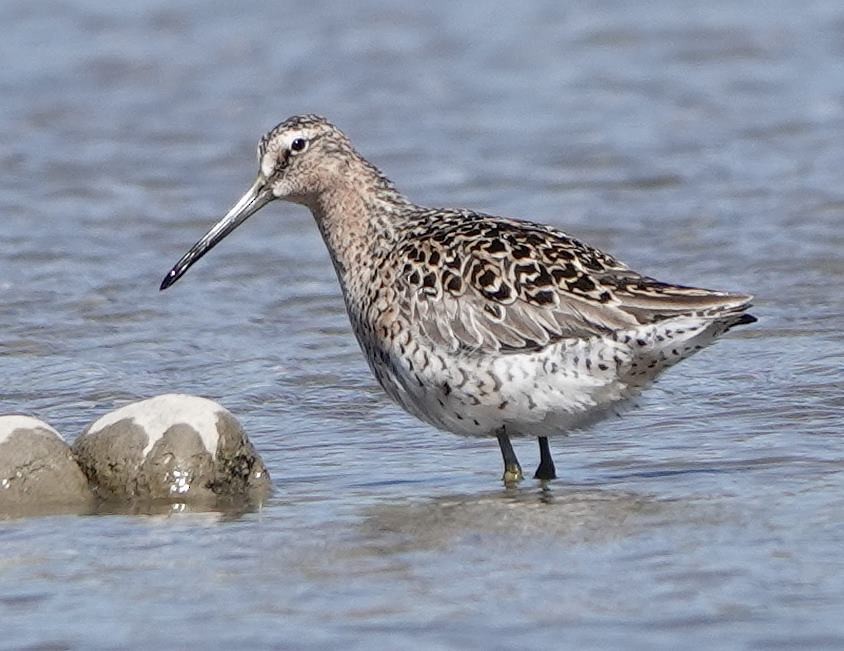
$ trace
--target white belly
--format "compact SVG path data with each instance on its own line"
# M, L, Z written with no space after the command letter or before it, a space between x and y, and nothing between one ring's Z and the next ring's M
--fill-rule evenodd
M562 341L535 353L486 355L475 353L453 356L421 348L406 356L389 355L389 362L370 360L373 371L388 394L405 409L421 419L447 431L467 436L491 436L502 429L510 436L554 436L588 425L620 409L663 370L700 349L720 333L713 321L682 317L634 331L616 333L614 338L571 339Z

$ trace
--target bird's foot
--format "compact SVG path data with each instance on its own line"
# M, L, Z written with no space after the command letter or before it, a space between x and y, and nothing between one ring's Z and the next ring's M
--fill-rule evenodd
M504 474L502 478L505 485L514 485L523 479L524 475L520 465L518 463L505 466Z
M534 475L534 478L543 481L549 481L557 478L555 467L553 461L549 463L541 462Z

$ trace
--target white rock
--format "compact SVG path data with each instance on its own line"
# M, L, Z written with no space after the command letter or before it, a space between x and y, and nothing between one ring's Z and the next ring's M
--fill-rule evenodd
M108 501L157 500L173 500L198 504L236 497L261 499L272 489L266 468L236 418L222 406L208 399L183 394L167 394L129 404L106 414L92 423L75 441L72 449L77 461L98 495Z
M17 430L32 430L41 429L52 433L61 440L63 440L62 436L53 428L48 424L34 417L23 415L6 415L0 417L0 443L2 443L10 437Z
M218 440L217 421L220 414L231 414L227 410L217 403L208 399L185 394L165 394L124 406L106 414L89 426L86 434L94 434L124 419L130 419L148 435L148 441L143 451L143 456L147 455L156 443L170 427L176 424L184 424L193 428L200 436L206 449L212 456L216 454Z
M73 457L70 448L57 431L45 422L29 416L17 415L0 416L0 515L29 515L70 511L85 511L92 503L93 496L85 476Z

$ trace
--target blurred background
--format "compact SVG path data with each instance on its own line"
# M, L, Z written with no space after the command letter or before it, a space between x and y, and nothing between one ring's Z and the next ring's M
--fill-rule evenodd
M844 647L842 416L844 234L844 5L836 0L753 2L487 2L79 2L0 2L0 412L45 418L70 440L102 413L136 399L178 390L219 400L240 418L271 470L276 494L258 513L46 518L0 522L0 648L201 647L557 647ZM500 460L495 441L460 439L417 422L389 403L375 385L352 336L330 263L310 215L300 206L272 204L161 295L157 285L174 262L229 208L254 179L256 140L289 114L325 114L416 203L471 208L553 224L664 280L755 293L758 322L670 371L633 412L552 444L560 479L544 491L532 480L509 492L499 486ZM516 446L526 469L536 462L534 442Z

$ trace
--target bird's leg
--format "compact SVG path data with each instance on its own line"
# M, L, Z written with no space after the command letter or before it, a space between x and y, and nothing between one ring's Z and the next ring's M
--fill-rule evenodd
M510 441L509 437L503 428L496 434L503 458L504 468L503 480L505 484L509 484L517 482L523 479L523 472L517 458Z
M551 454L547 437L538 437L540 452L540 463L534 475L534 479L547 480L551 480L557 477L554 463Z

